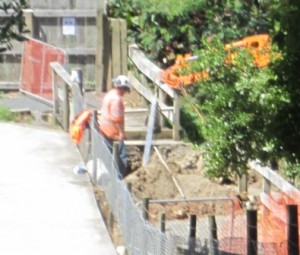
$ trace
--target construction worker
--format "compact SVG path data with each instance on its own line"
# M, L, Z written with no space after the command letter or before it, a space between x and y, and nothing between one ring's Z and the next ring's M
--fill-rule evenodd
M129 158L128 154L127 149L124 143L125 136L124 127L124 106L123 97L125 94L130 92L131 85L130 81L128 77L124 75L120 75L113 79L113 84L114 88L107 92L104 97L102 102L101 113L99 120L99 130L104 139L105 144L106 144L111 152L113 148L113 141L119 141L119 148L120 164L119 168L120 178L124 178L129 172L128 168Z

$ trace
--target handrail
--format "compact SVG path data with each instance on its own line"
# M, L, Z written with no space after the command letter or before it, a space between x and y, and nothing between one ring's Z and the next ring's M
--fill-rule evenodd
M154 93L135 78L133 74L129 73L129 76L133 86L136 90L141 95L151 103L153 97L158 97L158 104L161 114L165 117L172 123L173 127L173 140L179 140L180 136L179 134L180 130L180 111L179 96L177 92L171 88L167 84L160 82L160 74L162 70L148 59L143 52L139 49L137 45L133 44L129 46L129 57L133 62L138 70L145 76L152 81L155 86L155 90ZM173 101L173 106L169 107L164 101L163 93L167 94Z
M138 47L136 44L131 44L133 45L129 45L129 56L139 70L161 89L171 97L173 98L176 96L176 92L166 84L161 82L159 78L162 70L148 59L145 55Z
M288 182L271 169L267 167L262 166L260 162L258 161L253 161L249 163L250 168L254 170L264 177L264 190L265 194L270 192L270 183L274 185L290 197L294 199L298 202L300 203L300 191L295 187Z
M65 83L70 87L72 87L73 83L71 76L62 66L59 62L51 62L50 65L53 71L62 78Z

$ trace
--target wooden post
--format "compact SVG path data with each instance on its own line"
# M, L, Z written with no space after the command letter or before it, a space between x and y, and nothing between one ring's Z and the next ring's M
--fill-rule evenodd
M34 38L34 19L33 10L31 9L26 9L25 11L24 9L24 14L26 26L28 28L29 32L28 36Z
M209 227L210 238L209 255L215 255L219 254L218 252L217 227L215 216L214 217L213 215L208 217Z
M162 212L160 214L160 228L161 232L165 233L165 225L166 221L165 218L165 214L166 213Z
M196 229L197 219L196 215L191 215L190 218L190 227L188 243L188 248L189 254L194 254L195 250L196 240Z
M271 183L267 178L263 177L263 192L267 193L265 194L270 194L271 190Z
M158 89L158 98L159 102L161 102L165 104L166 103L165 96L165 95L163 91L164 90ZM162 130L165 127L164 116L161 111L161 115L160 113L158 120L158 124L161 128Z
M247 255L257 255L257 210L247 210L247 215L246 213L247 219Z
M288 255L298 255L299 253L299 244L298 225L298 210L297 205L288 205L287 208L287 224L288 231L287 231L288 251Z
M239 186L238 184L239 193L242 193L247 192L248 187L247 186L247 174L241 174L243 175L239 176Z
M112 46L111 39L111 31L110 20L107 16L103 16L103 52L106 54L103 54L103 79L103 83L101 87L102 91L102 92L106 92L109 88L111 88L112 81L112 77L111 64L112 66L111 59L111 55L112 49L111 51Z
M69 99L68 86L65 82L63 85L63 128L65 132L68 132L69 126L70 110L69 103Z
M96 92L101 92L103 89L104 84L103 83L103 70L104 72L103 63L103 55L104 51L103 46L103 40L104 35L103 28L103 21L105 14L105 2L107 1L102 0L98 0L97 14L96 21L97 36L96 45L96 55L95 76L95 88Z
M121 65L120 61L121 59L121 50L120 43L121 39L120 24L120 20L118 19L111 19L112 37L112 77L115 77L121 74L122 70L121 69Z
M119 20L120 30L120 47L121 53L120 58L121 70L121 74L126 75L128 74L128 64L127 66L128 60L128 54L127 35L127 23L125 20L121 19Z
M173 139L175 140L179 140L180 138L180 102L179 97L177 93L175 93L174 97L173 101L174 100L173 104L174 108L174 112L173 129Z
M149 218L149 198L144 198L143 201L143 208L142 212L143 218L147 221Z
M132 191L132 184L131 183L127 183L126 185L129 192L130 194Z
M55 120L56 120L56 119L58 112L58 90L56 82L56 79L57 75L53 69L52 70L52 83L53 99L53 112Z

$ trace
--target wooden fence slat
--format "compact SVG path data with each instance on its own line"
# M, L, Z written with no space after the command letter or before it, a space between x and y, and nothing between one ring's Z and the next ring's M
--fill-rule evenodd
M121 58L121 47L120 49L121 34L120 30L119 21L118 19L111 19L112 37L112 53L111 51L112 59L112 77L115 77L121 74L120 62Z
M128 56L127 37L127 23L125 20L121 19L119 20L120 32L120 39L121 57L120 61L121 67L121 74L126 75L128 74L128 63L127 65L128 60Z

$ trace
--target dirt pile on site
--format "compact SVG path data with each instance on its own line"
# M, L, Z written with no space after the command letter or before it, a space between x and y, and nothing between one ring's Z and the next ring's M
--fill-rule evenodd
M149 163L144 166L142 165L143 153L142 148L136 147L130 147L130 153L132 170L131 174L125 178L126 182L131 184L132 193L136 197L140 199L144 198L159 199L186 198L194 198L213 197L231 195L237 191L237 186L234 181L229 184L223 184L218 180L212 180L206 177L204 168L202 152L194 148L189 144L178 144L180 145L161 146L153 147L150 158Z

